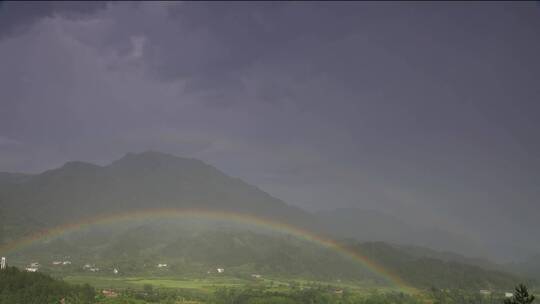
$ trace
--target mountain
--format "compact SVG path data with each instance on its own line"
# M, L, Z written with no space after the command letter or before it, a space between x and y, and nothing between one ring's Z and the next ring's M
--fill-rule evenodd
M480 267L487 270L501 271L505 271L508 269L504 265L498 264L489 260L485 258L475 257L468 257L454 252L448 251L440 251L429 248L419 246L409 245L394 245L402 251L414 257L420 258L424 258L437 259L446 262L454 262L466 265Z
M523 261L510 263L504 266L507 271L517 273L526 277L536 279L534 280L540 281L540 252L539 254L533 255Z
M255 272L267 276L315 278L320 280L331 279L379 279L365 268L334 250L291 235L235 226L225 226L208 224L205 228L195 228L189 225L164 220L155 222L151 221L131 225L122 229L112 226L106 228L107 236L100 235L99 229L83 233L76 236L62 237L51 242L43 241L21 250L17 254L10 257L13 265L22 266L29 261L42 261L44 271L63 271L65 267L61 268L50 266L52 261L68 256L73 263L70 270L74 272L84 273L82 266L86 264L96 265L108 275L113 268L121 269L123 275L181 275L195 277L207 274L208 270L215 272L216 267L226 268L228 274L234 276L249 276ZM168 265L164 270L156 267L157 263L164 263Z
M341 208L337 209L320 211L315 214L320 222L324 224L325 230L337 236L352 238L362 241L382 241L395 244L412 245L423 247L432 248L441 251L463 252L470 256L485 256L484 251L474 242L469 240L463 236L459 236L444 230L437 227L429 227L414 223L406 223L395 217L375 210L366 210L355 208Z
M75 161L66 163L62 167L34 175L7 173L0 173L0 243L42 229L76 221L85 218L142 209L163 208L196 208L253 214L340 238L352 238L362 241L377 241L426 247L439 250L465 253L470 256L482 256L482 250L464 236L457 236L436 227L426 227L413 223L406 223L392 216L376 211L357 209L338 209L311 213L285 203L254 186L248 184L239 179L228 176L214 167L196 159L179 157L159 152L149 151L137 154L130 153L106 166L100 166L89 163Z
M4 185L6 186L17 183L22 182L32 176L28 174L17 173L1 172L0 173L0 185Z
M97 216L142 209L161 208L192 208L245 213L276 220L340 239L349 238L355 239L346 242L347 246L393 270L418 286L425 287L436 282L441 286L457 286L464 276L471 278L472 286L504 286L515 278L510 275L480 268L456 257L411 247L407 248L380 243L360 243L356 241L383 241L399 244L411 244L437 247L443 245L459 248L461 239L443 231L404 223L395 218L379 213L353 209L341 209L313 214L288 204L239 179L228 176L217 169L199 160L150 151L138 154L130 153L105 167L83 162L69 162L59 168L32 175L0 173L0 241L7 242L38 230ZM360 273L348 262L336 256L335 252L322 249L293 238L243 231L180 232L174 229L164 229L156 226L133 227L122 224L112 229L98 230L86 235L77 235L43 243L41 249L28 250L25 254L46 259L67 255L79 258L79 262L92 260L96 263L115 263L130 272L145 271L142 267L158 259L168 259L182 272L195 272L221 264L231 267L241 273L264 272L282 275L337 277L353 278Z
M379 242L368 242L365 243L353 245L352 248L389 269L395 274L413 286L420 288L431 288L444 289L448 288L453 289L471 290L488 289L510 289L523 278L502 271L485 269L478 266L452 261L446 261L439 259L411 254L399 247Z
M162 153L150 151L138 154L129 153L122 158L105 167L83 162L69 162L60 168L29 176L4 175L7 177L0 180L0 203L6 216L22 221L29 219L39 222L36 226L48 227L89 217L133 210L157 208L194 208L246 213L282 221L302 227L314 227L315 223L310 214L298 208L288 205L257 188L238 179L227 176L215 168L199 160L178 157Z

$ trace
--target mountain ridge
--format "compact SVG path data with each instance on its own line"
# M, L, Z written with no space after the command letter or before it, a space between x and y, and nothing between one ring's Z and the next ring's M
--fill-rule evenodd
M353 236L355 240L362 240L359 234L345 234L343 227L352 232L365 231L374 235L386 225L403 234L396 239L388 238L382 241L395 240L414 230L407 230L399 220L360 210L347 209L334 211L334 217L321 213L311 213L297 207L289 205L241 179L231 177L200 160L181 157L154 151L139 153L129 153L105 166L100 166L85 162L71 161L58 168L31 175L4 174L4 179L0 181L0 219L0 241L7 242L34 232L86 218L140 210L168 208L189 209L193 208L249 214L291 225L321 235L341 239ZM353 240L351 248L364 252L374 260L396 269L422 267L428 276L430 272L424 265L431 265L441 272L450 271L454 262L459 266L453 276L458 277L463 273L475 274L480 287L482 280L490 281L491 276L499 285L514 277L489 270L482 271L466 263L470 260L425 250L401 248L397 244L373 243L360 244ZM288 267L298 266L297 274L316 266L316 259L305 250L299 250L300 257L295 258L297 247L290 247L289 240L285 240L283 245L291 250L287 255L280 254L277 247L269 254L259 254L258 260L279 262L283 259L290 262L289 266L275 265L285 273ZM195 247L192 253L182 251L186 244L198 244L214 252L222 252L221 259L229 255L245 255L245 260L253 259L246 252L258 252L249 247L236 252L221 251L202 240L180 240L176 243L172 243L165 247L169 254L180 252L196 257L200 255ZM117 246L105 237L101 247L110 245L109 258L129 247L144 252L145 246L156 234L152 231L146 241L133 238L116 240ZM58 241L50 250L70 249L73 244ZM229 234L230 243L224 242L219 237L214 239L226 247L238 241L237 237ZM430 281L420 280L416 284L426 286ZM311 263L301 263L302 256L308 260L311 255ZM243 241L261 244L249 237ZM444 284L456 284L455 279ZM385 238L380 234L374 238ZM209 239L213 239L212 235L205 235ZM140 229L133 235L140 235ZM403 276L412 275L403 272ZM142 242L133 247L137 241ZM347 270L344 263L342 269Z
M75 218L81 218L110 213L142 209L167 208L193 208L254 214L272 219L280 219L288 223L305 228L317 228L309 213L273 197L269 194L237 178L231 178L214 167L199 160L179 157L155 151L139 153L129 153L108 165L100 166L84 162L68 162L61 167L25 177L23 181L14 183L9 180L0 184L0 202L7 212L44 219L45 223L52 226L71 221Z
M423 230L411 226L397 219L378 212L359 209L341 209L311 213L293 205L289 205L255 186L249 184L238 178L230 177L215 167L200 160L154 151L127 154L104 166L78 161L69 161L60 167L32 175L5 173L0 177L0 204L4 213L4 235L10 235L14 238L32 231L45 229L84 218L139 210L176 208L181 209L205 209L250 214L277 221L325 235L341 238L353 238L360 241L382 241L395 244L423 246L430 245L419 238ZM452 237L440 232L436 237L451 244ZM21 227L20 223L32 223ZM438 250L442 249L426 246Z

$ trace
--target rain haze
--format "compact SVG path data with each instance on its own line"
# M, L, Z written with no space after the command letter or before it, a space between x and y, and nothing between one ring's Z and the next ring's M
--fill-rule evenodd
M354 3L261 2L257 3L131 2L28 3L4 2L0 4L0 172L39 173L76 160L105 166L131 152L157 151L199 159L288 203L311 212L357 209L380 213L406 222L444 230L479 247L477 253L499 262L520 261L540 253L538 238L540 227L540 8L537 2L455 3ZM470 248L454 248L458 252L470 253Z

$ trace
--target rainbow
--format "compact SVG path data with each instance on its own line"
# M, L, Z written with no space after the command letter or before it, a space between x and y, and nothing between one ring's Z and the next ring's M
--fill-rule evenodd
M0 246L0 254L6 254L26 247L43 240L58 237L62 235L96 225L114 223L127 220L162 219L169 219L188 218L199 219L222 220L259 226L298 237L336 251L352 259L373 273L384 279L391 284L408 293L415 293L416 289L408 285L399 277L390 271L359 253L329 238L324 237L292 225L249 214L223 211L214 211L199 209L148 209L143 210L105 215L86 218L82 220L58 226L48 229L42 230L29 236L21 238Z

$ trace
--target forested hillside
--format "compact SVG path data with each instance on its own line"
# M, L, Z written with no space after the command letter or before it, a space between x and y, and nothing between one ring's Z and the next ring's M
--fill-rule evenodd
M418 256L413 255L404 250L401 250L397 247L378 242L373 242L354 245L352 247L375 261L391 270L397 275L413 286L420 288L455 289L469 290L490 289L511 289L518 282L522 281L523 278L501 271L484 269L480 267L455 261L446 261L437 258Z
M94 289L88 285L81 286L69 284L59 280L56 280L42 273L32 273L21 271L14 267L8 267L7 269L0 271L0 303L5 304L13 304L17 303L32 304L59 304L63 298L65 303L76 304L85 304L94 303L96 294Z

